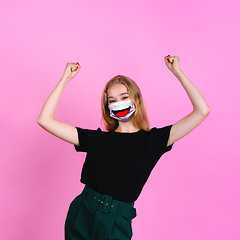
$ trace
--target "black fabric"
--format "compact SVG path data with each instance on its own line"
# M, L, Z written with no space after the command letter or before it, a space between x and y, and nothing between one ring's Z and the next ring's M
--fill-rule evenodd
M173 144L167 147L167 143L172 125L161 128L153 128L147 132L143 130L133 133L121 133L113 131L105 132L100 129L94 130L84 129L77 127L80 146L75 146L76 151L87 152L86 158L82 169L81 178L81 182L85 184L94 190L102 194L110 195L114 199L125 202L133 202L137 200L152 170L162 155L166 152L172 149Z

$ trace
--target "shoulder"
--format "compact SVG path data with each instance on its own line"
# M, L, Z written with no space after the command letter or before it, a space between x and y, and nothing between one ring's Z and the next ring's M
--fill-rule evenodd
M162 141L164 142L168 140L170 135L171 129L173 125L167 125L169 126L165 126L160 128L155 127L151 128L148 132L148 136L151 141L158 142L162 142Z
M90 129L86 128L76 127L78 134L79 135L83 135L92 137L95 136L107 133L108 132L102 131L100 127L96 129Z
M147 132L151 134L152 133L159 133L170 132L171 129L173 125L167 125L169 126L165 126L160 128L154 127L152 128Z
M105 132L103 131L102 131L100 127L96 129L83 128L79 127L74 127L77 129L81 131L92 132Z
M149 142L150 142L157 147L161 149L162 153L169 151L170 151L173 145L174 144L170 145L169 146L168 142L171 130L171 129L173 125L170 125L159 128L153 127L153 128L149 130Z

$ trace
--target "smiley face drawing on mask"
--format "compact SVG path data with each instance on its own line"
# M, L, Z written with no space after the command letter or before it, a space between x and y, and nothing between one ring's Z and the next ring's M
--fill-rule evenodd
M109 105L108 106L108 107L110 111L110 115L111 117L123 122L125 122L129 121L132 117L132 116L136 109L135 108L134 104L132 100L124 100L126 101L121 101L113 103Z

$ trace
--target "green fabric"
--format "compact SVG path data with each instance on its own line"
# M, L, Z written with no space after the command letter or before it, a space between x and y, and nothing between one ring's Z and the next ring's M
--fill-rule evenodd
M84 191L74 199L70 205L67 216L65 224L65 240L130 240L132 237L132 220L116 214L108 212L109 213L105 213L96 208L93 204L84 199L85 195Z

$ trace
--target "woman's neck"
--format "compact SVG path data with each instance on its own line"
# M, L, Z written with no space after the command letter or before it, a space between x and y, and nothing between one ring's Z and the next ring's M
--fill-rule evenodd
M117 132L124 132L129 133L136 132L140 130L140 128L139 128L135 125L134 124L132 120L132 119L127 122L123 122L119 121L118 120L119 124L116 130L114 131Z

